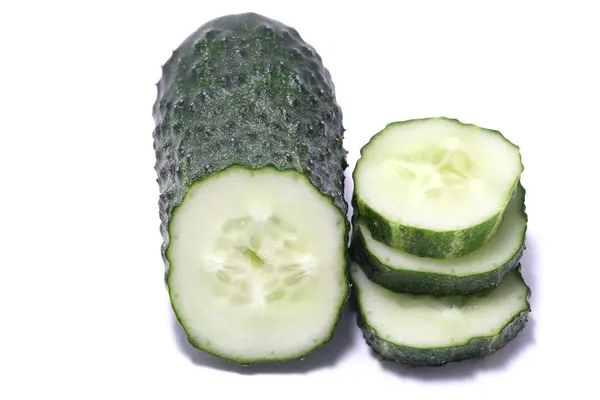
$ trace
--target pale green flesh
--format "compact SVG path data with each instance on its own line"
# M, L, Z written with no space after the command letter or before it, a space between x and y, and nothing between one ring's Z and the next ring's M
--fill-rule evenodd
M365 245L370 253L387 267L402 270L407 270L457 276L468 276L485 273L500 268L511 261L523 246L524 237L527 224L527 219L523 209L525 192L520 184L516 193L507 206L503 221L492 239L477 250L462 257L451 259L434 259L415 256L392 248L374 239L365 225L359 222L359 227L365 241Z
M362 201L384 218L404 225L437 231L465 229L488 220L503 210L523 169L519 148L497 133L448 119L425 119L390 125L363 148L356 170L355 178L356 192Z
M358 265L353 263L350 270L353 282L357 285L359 293L359 306L363 312L366 323L370 328L376 331L378 337L394 344L414 348L437 348L464 345L474 338L498 335L507 324L528 307L528 288L519 277L518 272L513 270L505 277L497 288L471 297L461 296L435 297L394 293L370 281Z
M168 281L175 311L191 339L201 347L237 360L282 359L303 353L329 338L348 290L344 274L345 260L345 219L330 200L314 189L303 175L292 171L280 172L270 168L253 171L237 167L226 170L191 187L183 202L175 212L170 226L171 240L168 255L171 266Z

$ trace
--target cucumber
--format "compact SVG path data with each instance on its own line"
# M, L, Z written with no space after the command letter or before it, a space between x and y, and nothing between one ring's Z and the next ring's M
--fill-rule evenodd
M373 238L389 246L420 257L443 259L462 257L487 243L497 230L508 202L512 195L523 171L520 148L508 140L499 132L447 118L426 118L389 124L363 147L353 173L355 189L352 201L354 208L370 231Z
M527 226L527 215L525 211L525 189L519 184L516 192L508 205L502 222L493 238L479 249L460 258L450 259L435 259L418 257L392 248L373 239L368 227L362 222L355 223L355 232L351 248L351 254L372 281L393 291L416 294L425 294L434 296L469 295L496 287L510 270L518 265L525 250L525 238Z
M350 224L346 217L348 206L343 197L347 153L342 144L343 135L342 114L337 102L331 77L315 50L301 38L296 30L282 23L253 13L222 16L203 25L183 42L164 65L153 113L156 125L153 134L159 189L159 208L163 241L161 251L165 267L165 279L173 311L193 347L242 365L302 358L316 348L329 342L349 293L347 274L347 246Z
M392 292L369 280L357 263L351 263L350 272L357 295L358 313L357 322L362 331L366 342L380 359L418 366L437 366L469 359L483 357L501 349L514 339L525 327L531 310L529 300L531 293L520 272L520 267L513 269L507 274L498 287L472 296L455 296L437 297L397 293Z

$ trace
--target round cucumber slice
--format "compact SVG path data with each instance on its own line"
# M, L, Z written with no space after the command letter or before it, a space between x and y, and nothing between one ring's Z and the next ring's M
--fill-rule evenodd
M353 205L375 239L395 248L417 256L442 259L461 257L479 248L493 236L523 171L520 149L498 132L447 118L429 118L392 123L374 136L361 150L361 155L353 174L355 187Z
M529 300L531 292L521 275L519 268L511 270L505 277L497 288L471 296L456 296L436 297L420 295L404 294L392 292L370 281L358 265L354 262L349 269L357 295L359 313L357 320L367 343L380 359L418 366L432 366L461 361L472 358L484 357L501 349L516 337L524 328L531 310Z
M198 348L241 364L251 364L260 361L294 359L329 341L349 291L345 270L346 260L345 231L346 221L329 197L322 195L303 174L293 171L279 171L273 168L251 170L240 167L230 167L191 186L180 205L174 209L169 228L171 240L167 253L170 268L167 280L173 308L191 343Z
M459 295L469 295L496 287L508 272L519 264L525 248L525 238L527 226L527 216L525 210L525 189L519 184L516 193L510 201L501 224L491 240L478 249L462 257L453 259L435 259L418 257L395 249L375 240L366 225L359 220L356 227L351 249L352 256L360 265L370 280L393 291L416 294L426 294L436 296Z

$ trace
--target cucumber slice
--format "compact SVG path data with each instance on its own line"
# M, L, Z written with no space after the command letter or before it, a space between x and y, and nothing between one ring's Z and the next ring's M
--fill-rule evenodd
M442 259L461 257L479 248L493 236L501 220L505 208L515 189L523 170L519 147L507 140L501 133L446 118L430 118L392 123L372 138L361 150L361 155L353 174L355 186L353 205L375 239L395 248L417 256Z
M415 366L433 366L486 356L504 347L525 328L530 309L529 301L531 291L521 276L520 268L515 268L508 273L497 288L471 296L455 296L439 297L394 293L370 281L358 265L354 262L349 269L357 293L358 313L357 321L367 343L379 358Z
M527 226L527 215L525 211L525 189L519 184L516 192L507 208L502 222L493 238L479 249L460 258L450 259L435 259L418 257L392 248L374 239L366 225L360 221L355 226L355 233L351 247L352 255L372 281L393 291L416 294L424 294L436 296L459 295L469 295L496 287L510 270L519 264L525 248L525 238Z
M248 364L263 360L280 360L300 357L331 338L333 327L349 291L343 266L345 262L344 233L346 221L328 198L320 194L303 175L294 171L282 172L269 167L254 171L239 167L232 167L191 186L181 205L174 210L170 226L171 240L167 255L172 267L167 278L173 306L181 323L195 346L242 364Z
M223 16L205 23L178 47L164 65L153 110L156 126L153 134L159 189L159 210L163 240L161 252L165 267L165 277L173 309L191 344L197 348L242 365L302 358L316 348L329 342L349 292L347 273L347 245L350 228L344 196L344 170L347 166L343 137L342 112L336 101L333 82L318 53L290 26L254 13Z

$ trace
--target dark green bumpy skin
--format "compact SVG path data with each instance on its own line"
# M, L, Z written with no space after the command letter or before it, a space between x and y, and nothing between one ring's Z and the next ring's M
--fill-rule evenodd
M163 239L162 254L168 275L169 223L173 209L179 205L192 183L233 165L256 169L269 165L281 170L292 169L305 174L320 192L330 197L346 218L347 205L344 199L344 171L347 166L346 151L343 146L342 112L336 101L333 82L320 57L313 48L302 40L297 31L278 22L253 13L221 17L206 23L184 41L164 65L162 79L157 83L158 93L153 110L156 127L153 133L157 172L160 191L159 204Z
M525 250L525 239L523 239L523 245L511 260L497 269L474 275L460 276L445 274L439 274L428 271L403 270L390 268L368 251L359 229L355 226L356 232L353 236L350 253L352 259L356 261L370 280L392 291L420 295L440 296L461 295L471 295L494 288L499 285L503 278L514 268L518 266Z
M426 257L440 259L458 258L466 255L480 248L491 239L502 221L504 210L481 224L463 230L440 232L404 225L387 220L354 195L353 205L371 232L373 238L391 247L421 257Z
M527 286L527 301L526 308L516 315L496 334L485 337L474 338L466 344L450 347L428 348L415 348L395 344L379 337L376 331L366 324L365 317L358 306L357 324L361 329L366 342L378 358L382 360L406 364L417 367L432 366L440 366L450 363L464 361L469 359L485 357L503 348L515 338L526 326L531 309L529 302L531 291ZM520 279L524 282L520 272L520 264L516 269L519 273Z
M477 274L460 276L449 273L441 274L430 271L419 271L394 268L389 266L369 252L362 232L356 218L353 219L354 232L350 248L351 259L355 260L370 280L392 291L420 295L440 296L461 295L471 295L497 287L505 276L513 269L518 267L526 248L527 217L525 199L525 190L519 180L517 189L510 198L518 195L522 197L521 218L525 219L525 227L522 232L514 233L522 235L522 244L512 258L498 268Z
M167 286L171 267L168 253L170 239L169 226L174 210L181 202L192 184L233 165L253 169L272 167L281 170L293 170L304 174L319 192L328 197L346 220L348 206L344 199L344 171L347 166L346 151L343 147L342 111L336 101L333 81L315 49L305 42L294 29L274 20L252 13L222 16L206 23L187 38L173 53L163 67L163 74L157 85L158 94L152 111L156 125L153 135L156 160L155 168L160 191L159 208L163 241L161 248ZM347 220L344 244L348 242L350 224Z

